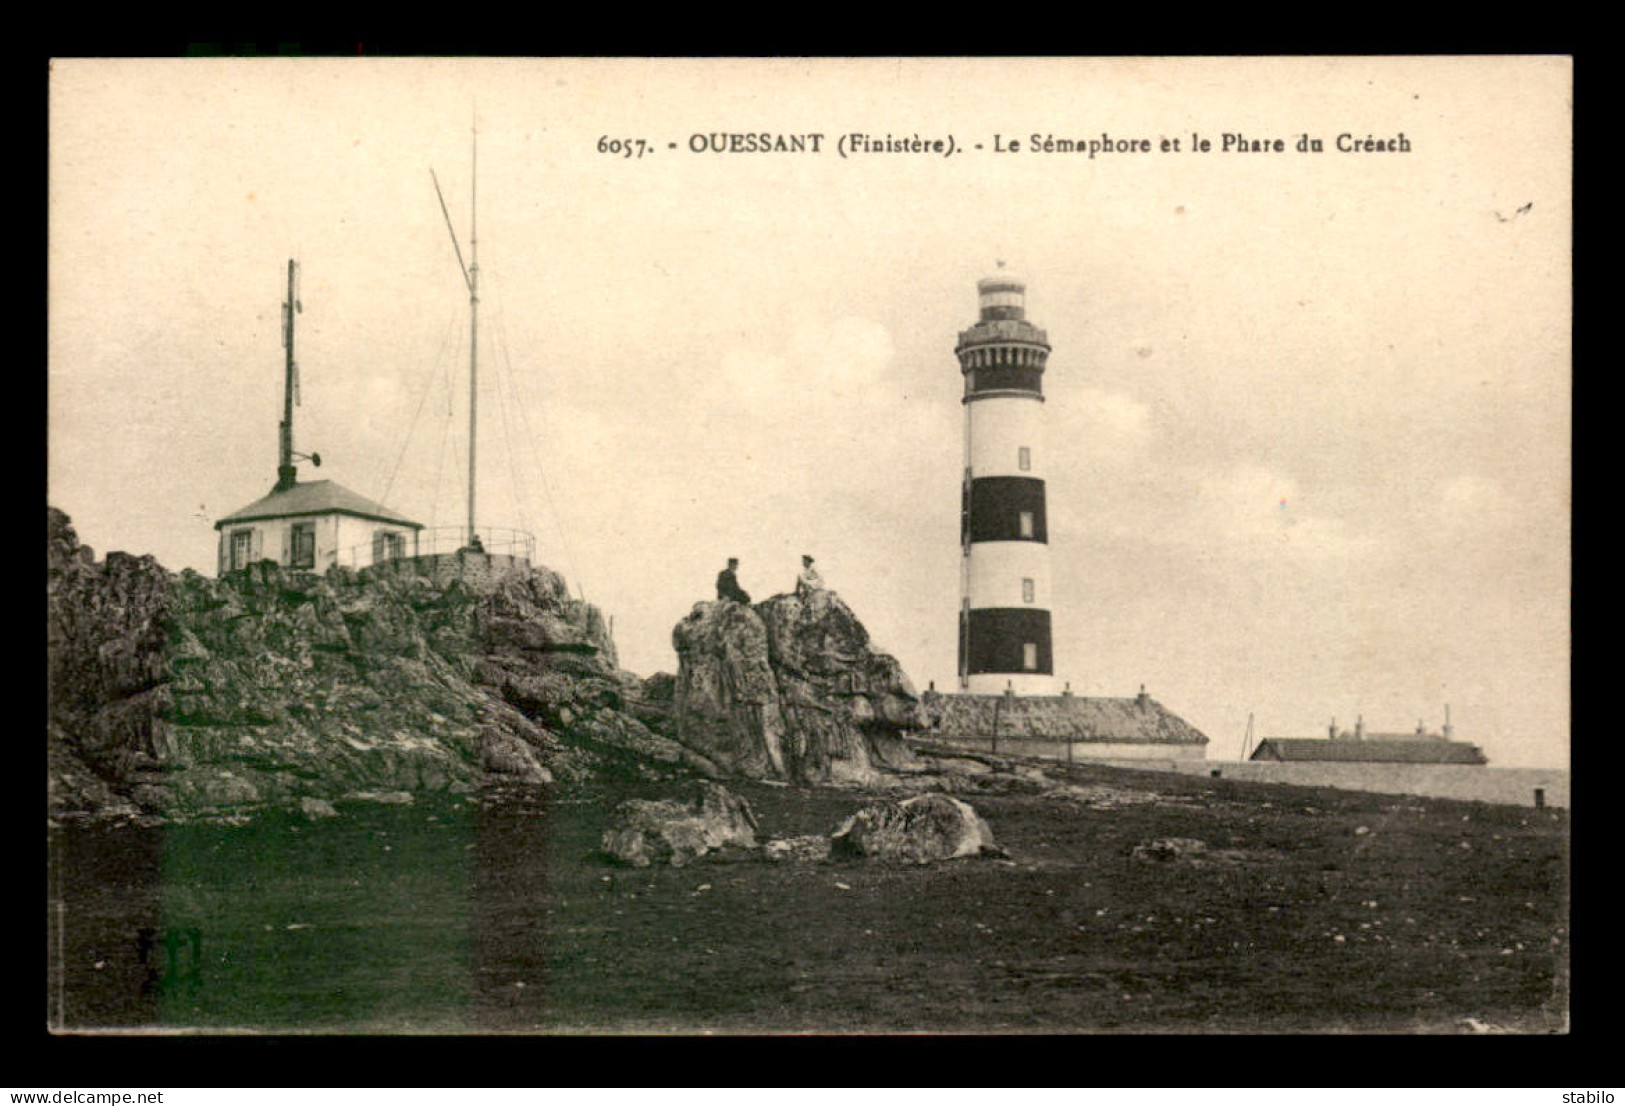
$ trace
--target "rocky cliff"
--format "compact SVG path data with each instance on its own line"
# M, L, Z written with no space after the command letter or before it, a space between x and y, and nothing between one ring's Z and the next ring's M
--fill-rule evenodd
M635 716L643 683L616 667L614 647L597 608L569 596L561 576L539 567L439 585L404 568L365 577L338 568L322 576L284 571L267 562L222 580L167 572L154 559L111 552L103 562L79 542L65 514L49 509L47 544L50 800L55 813L139 811L169 818L398 792L465 791L504 781L531 784L579 778L601 766L661 763L715 774L717 766L652 730Z
M819 589L774 597L751 606L728 601L700 602L673 630L673 642L680 659L671 708L677 742L711 760L723 774L815 784L870 785L879 782L886 769L906 766L911 760L899 738L902 730L920 725L918 698L896 659L871 648L867 630L834 592Z

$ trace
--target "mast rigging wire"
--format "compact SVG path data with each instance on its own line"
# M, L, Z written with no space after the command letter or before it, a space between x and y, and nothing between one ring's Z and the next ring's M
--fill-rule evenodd
M426 376L419 402L390 473L383 492L382 501L387 504L394 483L408 450L417 425L438 375L451 334L457 323L455 315L449 318L442 339L439 351Z
M568 569L577 582L578 597L585 601L582 577L577 567L571 546L553 495L547 467L542 464L536 450L536 438L529 424L527 406L521 399L518 405L525 432L525 436L531 447L532 464L541 476L545 500L557 532ZM509 362L505 337L504 313L499 299L496 305L497 329L502 339L499 343L511 379L518 380ZM544 430L549 429L544 420Z

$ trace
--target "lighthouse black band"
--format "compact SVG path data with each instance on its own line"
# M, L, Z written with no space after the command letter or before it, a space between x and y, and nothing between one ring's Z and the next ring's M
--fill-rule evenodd
M965 395L968 400L982 393L1020 391L1042 396L1041 381L1044 368L1036 366L995 365L975 368L965 372Z
M969 675L996 673L1053 675L1050 611L1030 608L979 608L966 611L961 620L959 650L965 673ZM1025 647L1028 643L1036 645L1036 665L1032 668L1025 667Z
M967 540L971 542L996 541L1032 541L1047 543L1044 481L1040 478L1000 476L973 478L963 496L967 500L963 514ZM1031 515L1031 534L1022 534L1021 516L1024 512Z

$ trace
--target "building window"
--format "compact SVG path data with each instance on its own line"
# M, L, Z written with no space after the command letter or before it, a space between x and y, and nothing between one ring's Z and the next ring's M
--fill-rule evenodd
M1024 578L1022 581L1022 598L1024 603L1033 603L1035 600L1035 581L1031 578Z
M232 532L231 540L230 569L235 570L240 570L248 567L252 553L252 545L253 531L249 529Z
M404 556L404 536L398 532L382 531L376 531L373 540L373 560L375 564L398 559Z
M1038 651L1037 643L1029 642L1023 644L1023 671L1036 671L1038 666Z
M291 531L291 552L290 567L310 569L315 567L315 523L310 523L293 524Z
M1032 511L1020 511L1019 516L1019 536L1023 539L1032 539L1034 535L1034 520Z
M1031 452L1030 447L1022 446L1018 450L1018 467L1020 471L1030 471L1031 467Z

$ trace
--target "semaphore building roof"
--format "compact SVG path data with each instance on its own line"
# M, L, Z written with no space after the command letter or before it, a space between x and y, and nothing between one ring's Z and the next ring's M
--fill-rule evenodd
M418 529L424 526L407 518L330 480L320 480L295 485L287 490L276 490L216 522L215 529L256 520L336 513Z

